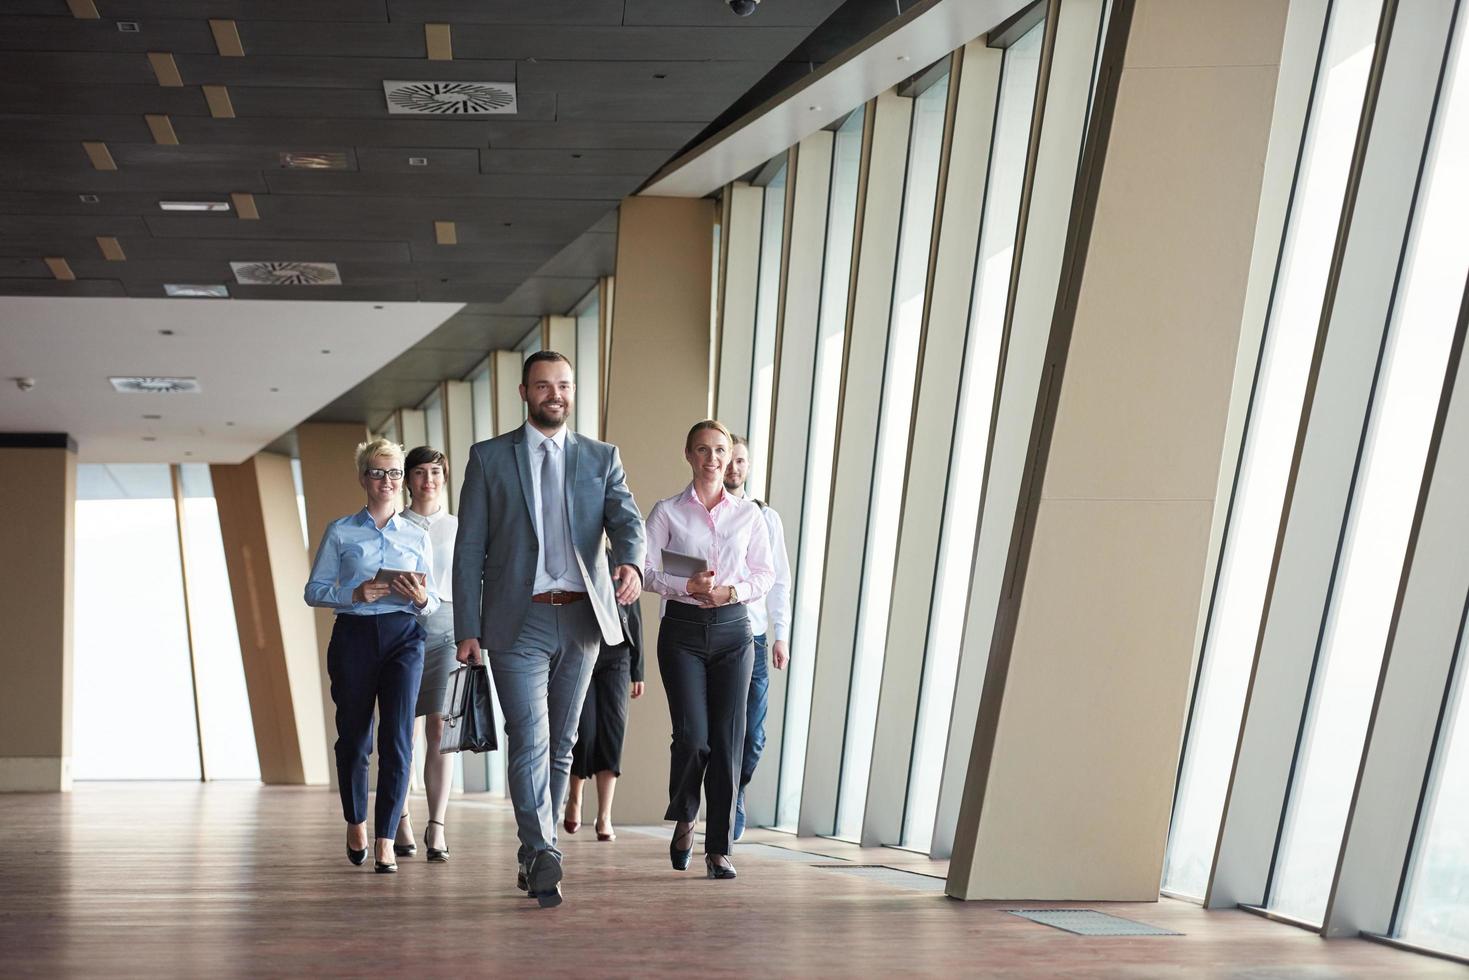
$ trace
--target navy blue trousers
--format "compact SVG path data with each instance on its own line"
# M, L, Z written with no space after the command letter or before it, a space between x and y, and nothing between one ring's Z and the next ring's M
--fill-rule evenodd
M410 776L414 715L422 671L425 633L415 616L404 611L377 615L337 615L328 649L327 664L337 730L335 754L344 817L350 825L367 820L369 759L373 743L373 713L376 705L379 721L377 794L375 804L375 837L394 838L406 797Z

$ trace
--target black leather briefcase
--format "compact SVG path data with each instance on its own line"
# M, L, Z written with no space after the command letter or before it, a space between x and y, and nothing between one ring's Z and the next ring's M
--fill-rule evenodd
M486 752L496 750L497 745L490 679L487 665L479 664L461 667L451 673L445 695L443 710L446 725L438 748L441 754L463 751Z

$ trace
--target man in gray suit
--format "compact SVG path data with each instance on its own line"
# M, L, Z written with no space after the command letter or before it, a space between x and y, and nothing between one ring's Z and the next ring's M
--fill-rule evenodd
M569 432L575 388L571 363L562 354L542 350L524 363L520 393L527 406L528 421L522 428L472 446L460 495L453 579L457 659L476 664L485 650L506 724L509 787L520 839L518 885L545 907L560 905L561 854L556 847L556 815L564 805L579 718L600 644L624 642L617 605L633 603L640 595L645 546L643 521L628 488L617 447ZM615 571L609 567L603 534L609 542Z

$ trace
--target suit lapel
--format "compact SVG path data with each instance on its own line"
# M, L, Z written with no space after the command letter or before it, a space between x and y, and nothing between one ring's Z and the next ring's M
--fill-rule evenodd
M535 507L534 488L530 469L529 450L525 432L523 428L516 432L513 442L515 459L519 478L527 513L534 529L536 523L534 511Z
M573 489L576 485L577 468L579 460L579 442L569 428L566 432L565 445L565 466L563 475L565 480L564 497L567 513L568 527L573 526L574 512L574 498Z

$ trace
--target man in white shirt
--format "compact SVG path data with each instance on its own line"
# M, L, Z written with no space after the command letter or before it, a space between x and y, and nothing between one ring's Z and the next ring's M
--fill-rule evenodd
M744 754L732 836L737 840L742 836L745 825L744 790L753 777L765 744L764 722L768 706L767 646L770 660L776 669L784 669L789 659L788 647L790 634L792 577L786 548L782 521L778 513L763 502L758 500L768 531L776 580L766 596L747 605L754 637L755 657L748 699ZM744 496L750 459L748 442L745 437L737 435L725 476L725 490L733 495Z

